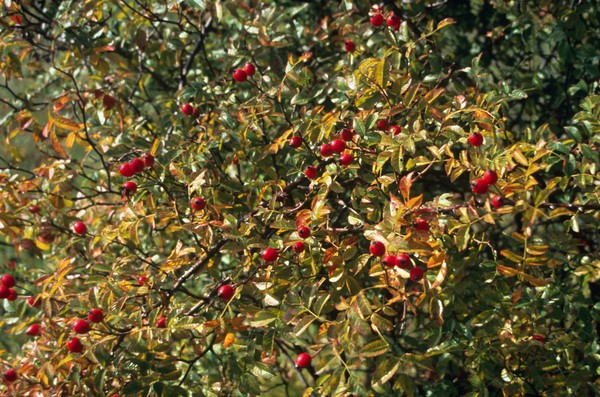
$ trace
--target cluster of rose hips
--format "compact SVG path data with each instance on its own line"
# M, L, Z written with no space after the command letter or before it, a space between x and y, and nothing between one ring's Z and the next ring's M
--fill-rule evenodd
M13 276L9 274L3 274L0 280L0 299L6 299L10 301L14 301L17 299L18 295L13 288L15 286L16 282Z
M186 116L190 116L194 118L198 118L200 114L199 109L195 107L190 103L183 103L180 107L181 112Z
M407 254L403 253L396 255L386 255L386 250L385 246L382 242L378 241L372 241L369 248L372 255L377 257L381 257L383 264L389 267L398 267L402 269L406 269L410 268L411 262L410 258ZM421 268L414 266L410 271L410 279L415 282L420 281L423 277L424 272Z
M377 126L380 131L386 131L386 130L390 133L395 136L398 135L401 131L401 127L398 125L391 125L388 129L388 124L386 120L383 119L378 121Z
M341 165L347 166L353 163L354 157L349 153L345 152L347 147L346 142L352 141L355 132L351 129L346 127L339 132L339 138L334 139L329 143L324 143L320 146L319 151L320 155L326 158L334 155L335 154L339 154L339 161ZM309 179L315 179L318 174L316 166L308 166L305 170L304 174ZM302 144L302 138L295 134L289 141L290 146L294 148L299 148Z
M373 27L378 27L382 26L385 20L386 25L392 29L398 31L400 27L401 23L400 19L393 11L389 12L385 18L383 14L384 10L378 6L374 6L371 12L370 18L370 22Z
M497 182L498 178L496 171L488 169L485 172L482 177L475 180L471 183L471 188L474 194L484 194L488 192L490 186L494 185ZM494 195L492 198L491 203L494 208L501 208L504 204L504 198L499 195Z
M256 70L253 64L249 62L248 62L242 67L244 68L237 68L234 70L232 75L234 80L238 82L243 82L247 81L247 79L255 74Z
M140 173L146 168L151 168L154 166L155 160L152 154L148 153L144 153L141 157L135 158L130 161L130 162L119 165L119 171L120 175L126 177L130 177L138 173ZM133 181L126 181L123 185L123 192L128 196L134 194L137 190L137 184Z

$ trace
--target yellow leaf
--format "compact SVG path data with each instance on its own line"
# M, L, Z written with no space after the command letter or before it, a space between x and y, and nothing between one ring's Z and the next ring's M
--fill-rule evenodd
M501 265L497 265L498 272L508 277L519 276L521 277L530 283L535 286L543 286L547 284L547 282L543 280L534 277L519 270Z
M517 254L509 250L502 250L500 253L500 254L508 259L513 262L517 263L521 263L523 260L523 258Z

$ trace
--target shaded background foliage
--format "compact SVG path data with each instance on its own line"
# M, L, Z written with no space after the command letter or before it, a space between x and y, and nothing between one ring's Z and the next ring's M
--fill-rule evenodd
M16 275L19 300L4 300L0 325L11 337L2 343L2 368L17 368L19 381L2 387L6 395L258 395L598 395L598 226L599 56L595 40L600 35L596 1L444 1L384 2L384 15L393 10L402 22L398 30L369 24L372 3L360 1L5 1L2 15L0 108L2 129L0 229L7 272ZM71 355L65 348L73 322L93 307L103 308L107 318L84 337L84 353ZM425 269L424 281L411 282L408 271L386 266L368 251L371 240L382 241L389 253L409 253L413 266ZM132 178L140 188L130 197L122 193L118 166L144 153L154 154L157 164ZM343 127L354 129L353 141L346 144L355 161L349 167L319 153L320 145L337 137ZM473 195L469 184L487 169L495 169L501 178L488 194ZM246 83L234 83L231 72L249 61L258 73ZM294 357L304 350L314 355L311 369L293 369ZM279 249L279 260L267 264L259 255L267 245ZM236 296L222 303L216 292L224 284L234 285ZM76 219L86 222L90 234L78 237L70 229ZM43 335L33 339L24 335L27 325L42 323ZM399 135L377 129L379 119L402 127ZM198 108L198 117L183 116L179 106L189 101ZM466 138L474 131L485 136L483 147L471 147ZM199 195L209 204L203 211L191 211L189 202ZM302 240L296 230L301 223L311 227L312 237ZM311 181L302 174L309 165L318 167L318 177ZM42 308L31 308L25 301L28 296L40 296ZM308 248L301 254L292 253L291 244L303 240ZM501 209L490 205L493 194L506 198ZM304 144L296 150L288 142L292 136L301 136ZM429 231L415 230L417 220L427 220ZM346 53L344 41L354 40L357 51ZM155 325L165 315L167 329Z

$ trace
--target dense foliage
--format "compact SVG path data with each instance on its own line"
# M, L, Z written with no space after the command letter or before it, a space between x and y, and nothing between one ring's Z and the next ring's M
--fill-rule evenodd
M361 0L324 1L212 0L5 0L0 18L0 122L3 142L0 154L0 238L3 260L2 294L0 356L4 396L251 396L316 396L423 395L440 396L599 395L600 264L598 237L600 222L600 119L599 66L600 8L595 0L387 1L380 5Z

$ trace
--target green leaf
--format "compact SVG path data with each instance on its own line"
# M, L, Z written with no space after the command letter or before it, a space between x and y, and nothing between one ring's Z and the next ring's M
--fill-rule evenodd
M362 348L359 353L361 357L376 357L384 354L389 351L389 346L383 339L379 339L369 343Z
M382 361L377 367L373 375L372 382L373 387L381 387L386 383L393 377L400 367L400 360L394 357L390 357Z

